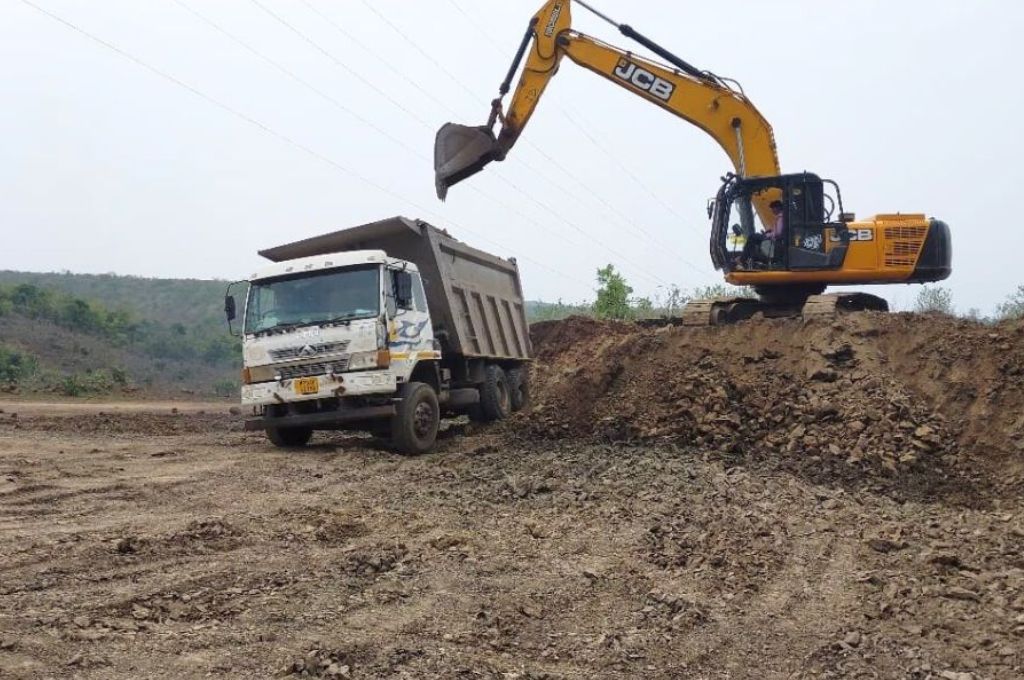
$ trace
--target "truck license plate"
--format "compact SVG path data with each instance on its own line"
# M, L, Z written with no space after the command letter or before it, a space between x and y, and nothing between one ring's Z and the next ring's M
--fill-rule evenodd
M319 380L315 376L310 378L299 378L294 380L294 389L297 394L304 395L315 394L319 392Z

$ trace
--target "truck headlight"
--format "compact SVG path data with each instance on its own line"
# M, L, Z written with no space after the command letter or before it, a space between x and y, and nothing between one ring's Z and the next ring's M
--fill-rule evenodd
M348 369L353 371L358 370L364 370L380 368L387 368L390 364L390 352L387 350L374 350L372 351L353 353L350 357L348 365Z

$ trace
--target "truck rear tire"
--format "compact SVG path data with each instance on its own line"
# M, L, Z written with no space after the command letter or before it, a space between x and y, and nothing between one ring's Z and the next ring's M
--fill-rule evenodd
M485 368L485 380L480 389L479 413L482 417L482 422L493 422L507 418L511 410L511 397L508 378L503 369L499 365L491 364Z
M529 378L529 374L527 368L515 368L509 370L507 373L510 395L510 404L512 412L517 412L529 407L530 403Z
M282 427L278 428L266 428L266 434L269 440L276 446L282 448L297 448L305 446L310 440L313 432L312 428L304 427Z
M403 387L401 400L397 406L396 413L391 422L391 438L394 448L399 452L413 455L428 452L435 442L440 420L440 412L437 395L431 387L425 383L411 382Z

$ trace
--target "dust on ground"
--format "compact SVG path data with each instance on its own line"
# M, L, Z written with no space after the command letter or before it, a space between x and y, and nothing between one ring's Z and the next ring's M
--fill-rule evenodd
M306 451L283 452L241 429L241 418L220 408L75 413L17 412L18 405L0 404L0 666L2 677L43 677L638 678L1018 678L1024 673L1024 517L1022 502L1024 325L981 326L939 318L858 314L833 324L763 321L716 329L650 328L577 320L536 326L535 411L489 430L454 426L433 454L405 459L360 435L318 435Z

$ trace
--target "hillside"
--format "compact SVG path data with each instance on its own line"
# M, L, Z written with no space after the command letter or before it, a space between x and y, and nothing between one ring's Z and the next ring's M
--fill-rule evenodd
M223 298L227 282L216 280L146 278L108 274L43 273L2 270L0 274L0 286L24 284L53 289L100 304L107 308L128 310L141 319L160 323L193 325L197 324L224 327Z
M179 394L228 397L236 395L241 348L218 318L222 287L218 282L166 281L130 277L59 274L25 274L5 271L0 284L0 390L15 394L51 394L71 397L142 393L163 397Z

